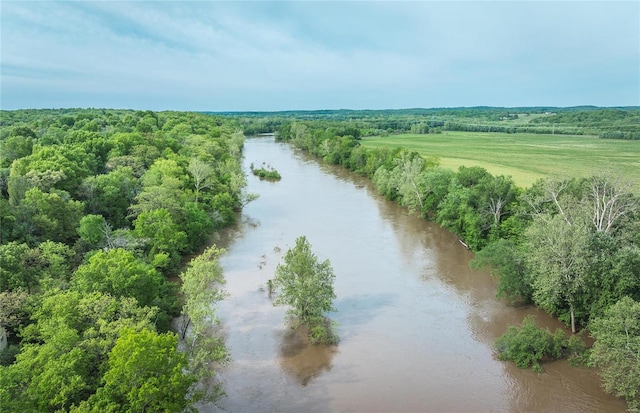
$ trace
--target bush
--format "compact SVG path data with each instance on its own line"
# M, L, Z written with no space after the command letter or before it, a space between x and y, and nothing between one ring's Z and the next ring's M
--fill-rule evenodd
M574 367L581 365L587 366L589 363L590 353L587 348L586 344L583 339L580 335L571 335L567 341L565 353L568 355L568 360L570 365Z
M498 359L504 361L508 360L514 362L519 368L527 368L531 367L534 371L542 372L542 367L540 363L543 359L553 360L561 358L563 354L563 349L567 347L567 342L564 334L562 330L558 329L553 334L547 329L539 328L536 324L533 316L529 315L522 321L522 327L510 326L505 334L498 338L495 344L498 351Z

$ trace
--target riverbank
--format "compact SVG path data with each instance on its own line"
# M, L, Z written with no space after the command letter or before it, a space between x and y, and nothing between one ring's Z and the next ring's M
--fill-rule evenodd
M248 190L261 196L245 207L241 221L221 233L216 243L229 251L221 260L227 282L228 297L218 305L221 326L232 361L219 372L226 394L216 405L201 406L201 411L308 411L313 412L346 411L362 412L377 411L413 412L418 411L552 411L560 407L569 412L625 411L624 402L603 392L594 370L572 368L564 361L550 363L542 375L494 359L493 341L511 325L519 324L526 315L535 314L539 323L555 330L561 323L531 306L514 308L495 298L496 284L488 272L471 270L467 264L474 254L461 246L456 237L436 224L407 213L406 209L381 197L366 177L358 176L342 168L321 163L305 153L268 138L248 138L245 144L245 169L255 159L265 159L281 172L284 180L275 183L248 177ZM265 288L284 252L300 234L308 237L319 257L330 259L335 272L336 313L332 313L341 340L337 347L311 347L284 324L284 309L272 306ZM465 388L464 398L458 391Z

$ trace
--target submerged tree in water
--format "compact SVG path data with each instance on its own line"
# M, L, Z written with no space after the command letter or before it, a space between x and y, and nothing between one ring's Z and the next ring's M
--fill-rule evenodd
M336 298L333 287L335 276L329 260L318 262L317 256L312 253L310 244L304 235L297 238L295 247L287 251L284 257L284 263L277 266L272 286L278 293L274 301L276 305L289 305L288 316L294 321L294 327L303 326L309 328L309 337L312 343L334 344L338 339L332 331L330 321L324 317L324 312L335 311L331 301Z
M260 168L255 168L253 162L250 166L250 170L252 171L253 175L257 176L261 179L276 181L280 180L281 176L279 172L274 168L270 165L262 164Z
M544 358L552 360L562 357L562 347L566 340L563 331L558 329L553 334L547 329L539 328L532 316L527 316L523 321L521 327L510 326L505 334L500 337L496 340L496 347L498 351L498 359L505 361L512 361L520 368L527 368L531 367L534 371L541 372L542 370L540 363Z

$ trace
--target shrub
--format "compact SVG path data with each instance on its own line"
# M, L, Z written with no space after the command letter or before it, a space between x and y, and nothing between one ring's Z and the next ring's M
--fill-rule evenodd
M511 326L508 328L507 332L496 340L496 347L498 351L498 358L503 361L507 360L512 361L520 368L527 368L531 367L534 371L541 372L542 368L540 362L544 359L554 360L561 358L563 354L563 350L566 346L566 339L562 330L558 329L552 334L547 328L543 329L537 326L533 316L529 315L523 321L521 327Z

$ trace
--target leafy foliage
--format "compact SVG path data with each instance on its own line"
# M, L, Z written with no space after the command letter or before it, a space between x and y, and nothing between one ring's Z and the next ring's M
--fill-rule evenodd
M525 268L520 255L512 241L505 239L499 239L478 252L470 264L472 268L478 269L486 266L490 266L492 275L499 278L497 297L505 297L512 302L520 300L527 302L531 301L532 297L532 287L529 279L527 278Z
M12 336L18 331L20 327L26 324L28 318L27 303L29 296L25 291L19 289L15 291L6 291L0 292L0 321L0 328L4 328L8 337Z
M97 291L110 294L117 297L133 297L143 306L155 304L159 298L161 284L165 281L159 272L151 265L138 260L132 252L119 248L98 252L91 256L86 264L79 266L72 278L72 286L80 292L92 292Z
M187 246L187 236L185 232L181 230L167 209L161 208L147 211L140 214L134 222L134 234L148 243L148 255L152 258L159 254L166 254L170 259L170 263L174 268L179 262L181 253Z
M624 297L608 309L603 316L596 319L590 324L591 334L596 340L591 353L591 361L594 366L598 367L606 390L620 397L624 397L632 411L640 409L640 303L628 297Z
M525 107L507 108L486 106L466 108L427 108L384 110L337 110L229 113L228 116L238 116L247 134L278 132L287 136L291 122L312 122L316 124L322 124L336 136L350 135L356 137L396 133L437 134L443 131L472 131L476 132L550 134L599 134L603 137L627 139L637 139L637 128L640 116L640 112L637 107L615 108L600 108L587 106L562 108L554 107ZM611 136L602 136L610 132Z
M194 402L189 396L189 388L197 381L196 377L186 372L187 362L185 355L177 350L177 336L171 333L159 334L147 328L139 331L124 329L108 357L108 368L103 377L102 384L98 391L76 409L70 410L77 412L130 412L153 411L176 412L183 411Z
M336 297L333 288L334 274L329 261L318 262L317 257L312 253L310 244L304 235L296 239L296 245L285 253L283 259L284 263L277 266L275 276L272 283L273 288L278 292L274 301L276 305L289 305L288 315L294 320L294 326L304 326L309 328L311 342L332 344L338 339L330 330L330 326L325 319L324 312L334 311L332 300Z
M246 184L240 161L243 140L235 121L202 114L170 112L59 109L51 110L0 111L0 325L7 330L11 347L1 354L0 380L0 409L4 411L180 411L190 407L202 393L196 391L193 371L198 367L227 356L219 338L213 342L216 352L188 357L178 352L175 337L160 333L169 329L169 321L180 313L178 287L167 278L177 274L184 254L197 251L208 239L212 230L230 224L249 197L243 192ZM127 370L125 355L135 358L137 372ZM138 373L148 370L149 376Z
M70 259L73 255L73 250L64 244L51 241L41 242L37 247L31 248L25 243L14 241L0 246L0 261L2 265L0 269L0 291L6 291L25 290L29 293L37 293L55 287L67 287L70 275Z
M569 307L572 327L572 331L575 332L574 314L577 297L583 294L584 280L588 267L587 257L584 253L589 239L589 234L586 226L578 222L568 223L563 217L556 215L547 222L543 216L533 222L528 231L528 241L526 247L528 252L527 261L528 269L533 277L532 285L534 302L547 311L553 314L557 314L564 308Z
M138 306L135 300L130 298L117 299L101 293L83 295L75 291L49 291L43 298L42 303L29 310L35 322L22 329L22 346L15 362L0 372L0 404L9 411L59 411L81 401L89 395L98 385L97 381L103 372L107 354L113 346L122 328L152 328L157 309Z
M191 260L187 267L180 275L182 281L181 292L184 297L181 332L182 338L185 339L186 351L189 362L188 370L203 382L210 383L214 378L217 364L224 362L228 359L228 352L221 339L215 332L211 331L211 326L217 324L217 318L215 314L214 304L224 298L225 294L221 289L225 282L223 272L218 259L226 251L213 246L208 248L201 254ZM210 399L215 399L221 392L221 386L215 385L211 389L207 389L203 395Z
M546 359L554 360L562 357L562 349L566 344L566 339L563 331L558 329L553 334L547 329L540 329L536 324L533 316L527 316L523 321L521 327L510 326L505 334L497 339L495 345L498 351L498 359L505 361L513 361L519 368L527 368L531 367L534 371L542 372L541 360Z

